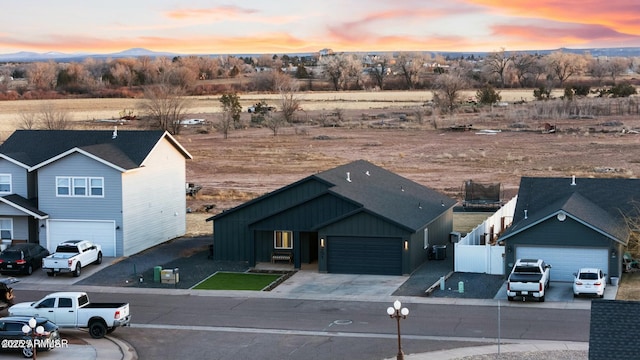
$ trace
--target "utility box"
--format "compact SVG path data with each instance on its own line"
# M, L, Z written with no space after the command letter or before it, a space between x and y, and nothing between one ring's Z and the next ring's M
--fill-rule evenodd
M434 259L437 260L444 260L446 257L446 245L434 245L433 247Z
M163 269L161 272L161 283L166 284L175 284L179 282L179 273L174 271L173 269Z

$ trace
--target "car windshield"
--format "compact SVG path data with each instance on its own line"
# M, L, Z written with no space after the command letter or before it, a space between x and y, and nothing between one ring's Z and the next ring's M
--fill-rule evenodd
M13 260L18 260L22 258L21 253L20 251L4 251L1 256L2 256L3 259L12 261Z
M579 279L586 280L596 280L598 279L598 275L595 273L580 273Z

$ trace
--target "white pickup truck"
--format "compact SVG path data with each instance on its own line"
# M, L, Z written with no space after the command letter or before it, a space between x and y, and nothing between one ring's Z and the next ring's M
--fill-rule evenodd
M102 260L102 253L101 246L86 240L72 240L59 243L54 253L42 259L42 268L49 276L53 276L58 273L71 272L75 278L80 276L82 267L93 263L97 264L101 264Z
M87 293L81 292L57 292L50 294L35 302L26 302L13 305L8 310L10 316L44 317L53 322L61 328L88 328L92 338L101 338L110 333L120 326L130 326L129 303L90 303Z
M551 265L547 264L542 260L538 259L518 259L515 264L507 280L507 297L509 301L513 301L516 296L522 297L523 301L527 298L537 298L540 302L544 302L546 290L549 286Z

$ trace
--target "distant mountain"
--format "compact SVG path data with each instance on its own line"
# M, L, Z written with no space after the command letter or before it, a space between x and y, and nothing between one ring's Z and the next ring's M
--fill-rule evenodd
M23 51L9 54L0 54L0 62L37 62L53 60L58 62L79 61L89 57L102 59L109 58L121 58L140 57L145 56L153 58L158 57L167 57L172 58L178 56L188 56L192 54L182 54L167 52L159 52L153 51L143 48L132 48L120 52L103 54L77 53L70 54L57 52L48 52L44 53L28 52ZM527 53L545 55L557 51L579 54L590 54L593 56L600 56L635 57L640 56L640 47L626 47L624 48L598 48L570 49L566 48L541 50L514 51L506 50L507 52L516 53ZM451 58L466 58L470 56L481 57L485 56L490 52L453 52L423 51L433 55L442 55ZM252 56L257 56L260 54L225 54L243 57ZM193 54L197 56L218 56L222 54ZM355 52L353 53L374 54L377 52ZM308 54L287 54L290 55L310 55Z
M169 57L179 56L179 54L164 52L156 52L142 48L132 48L121 52L102 54L78 53L67 54L69 53L51 52L42 53L30 52L21 52L6 54L0 54L0 62L33 62L53 60L56 61L81 61L81 60L89 57L94 58L116 58L139 57L145 56L154 57L164 56Z

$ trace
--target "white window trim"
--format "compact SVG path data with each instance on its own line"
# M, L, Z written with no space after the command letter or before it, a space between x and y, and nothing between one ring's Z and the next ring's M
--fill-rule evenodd
M2 228L0 225L0 231L7 230L10 232L10 239L13 239L14 235L13 234L13 219L11 218L0 218L0 224L6 220L8 221L9 227L8 229Z
M71 176L57 176L55 179L55 191L56 197L82 197L103 198L105 193L104 182L104 177L93 177ZM100 180L102 184L101 188L103 193L100 195L92 195L92 191L91 191L94 187L91 186L91 181L96 179ZM58 189L59 190L58 181L62 179L67 179L69 186L68 185L69 194L59 194ZM75 193L76 186L75 185L76 180L84 180L85 184L84 184L85 194L79 195Z
M5 194L11 194L13 190L12 187L12 174L8 173L6 174L0 174L0 176L8 176L9 178L9 183L8 181L9 189L8 191L0 191L0 193Z
M274 233L274 249L278 249L289 250L293 249L293 233L292 231L284 230L275 230ZM277 234L280 233L289 233L290 235L290 240L291 246L289 247L278 247L277 244Z

